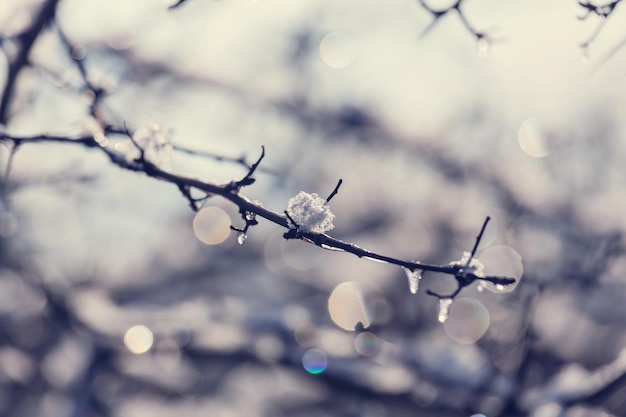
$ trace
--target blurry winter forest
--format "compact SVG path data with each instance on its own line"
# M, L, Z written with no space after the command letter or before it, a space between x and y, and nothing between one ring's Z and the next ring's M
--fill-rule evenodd
M380 417L416 416L601 417L626 415L626 168L626 8L621 1L382 0L378 1L262 0L2 0L0 8L0 415L7 417L59 416ZM412 295L403 267L376 262L284 237L286 217L269 221L240 208L248 204L281 215L300 191L327 198L341 177L344 183L328 204L335 217L328 235L401 260L448 266L472 249L485 217L492 217L475 253L489 275L516 277L516 283L503 289L482 280L468 286L453 300L446 323L439 323L441 302L425 290L447 295L456 289L455 276L426 271ZM193 187L189 183L215 184L227 188ZM289 207L303 207L303 193Z

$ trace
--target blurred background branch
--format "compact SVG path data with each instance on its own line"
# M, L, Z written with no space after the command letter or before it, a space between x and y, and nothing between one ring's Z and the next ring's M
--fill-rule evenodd
M286 2L279 7L263 1L179 2L168 7L148 0L95 2L30 0L1 3L2 68L0 246L0 415L9 417L143 415L350 416L598 416L624 415L624 273L624 118L624 95L618 93L625 63L619 54L591 81L571 39L580 35L581 23L558 3L532 2L520 7L475 1L402 3ZM346 183L330 203L337 220L332 237L292 228L289 242L270 222L290 228L283 211L289 199L303 189L328 191L339 177ZM619 22L618 1L601 7L588 2L578 5L593 18ZM494 52L487 49L491 34L479 29L495 22L505 29L510 43ZM603 24L592 36L593 45L624 38L618 24ZM425 264L445 269L455 280L420 273ZM357 254L353 258L320 250L301 241ZM477 228L489 213L493 219L477 240ZM517 277L516 283L503 288L496 277ZM357 256L389 261L398 267L363 261ZM429 36L415 41L416 24ZM163 180L151 182L125 168ZM195 211L185 208L173 184ZM262 145L268 153L256 160Z

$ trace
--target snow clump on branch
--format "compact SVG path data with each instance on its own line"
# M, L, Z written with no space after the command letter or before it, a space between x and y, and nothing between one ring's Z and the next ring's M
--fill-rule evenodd
M479 277L484 277L484 267L483 263L479 260L471 256L471 252L464 251L461 259L457 261L450 262L450 265L458 265L463 267L465 273L471 273Z
M335 216L330 210L327 201L320 197L316 193L310 194L303 191L290 199L288 203L287 212L290 218L289 223L290 228L296 228L303 232L324 233L334 228L332 222ZM292 224L294 221L296 224Z
M144 156L148 161L156 165L160 165L170 160L172 152L172 146L168 139L168 135L166 129L162 126L158 124L151 124L153 125L144 126L140 128L133 134L133 138L136 144L143 150Z

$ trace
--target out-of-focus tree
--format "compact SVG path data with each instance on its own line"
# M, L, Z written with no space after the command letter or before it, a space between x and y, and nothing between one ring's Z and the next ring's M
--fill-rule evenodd
M623 415L626 366L624 359L624 208L624 95L621 3L571 2L577 9L543 3L505 6L487 1L300 2L183 0L179 2L35 0L0 5L3 70L0 110L2 172L0 218L0 410L1 416L268 415L596 416Z

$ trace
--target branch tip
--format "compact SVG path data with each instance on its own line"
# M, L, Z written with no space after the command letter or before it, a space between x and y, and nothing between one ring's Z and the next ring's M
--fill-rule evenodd
M252 184L256 181L252 176L258 167L265 156L265 148L262 144L262 151L260 156L256 162L250 167L248 172L241 180L237 181L233 181L227 185L227 189L231 192L238 192L241 187L248 186Z
M467 262L468 266L475 254L482 238L487 225L490 220L490 216L487 216L478 235L477 235L475 243L470 255L470 256Z
M336 186L329 196L327 197L326 201L327 205L331 199L337 194L339 189L343 182L343 180L341 179L339 179L337 184Z

